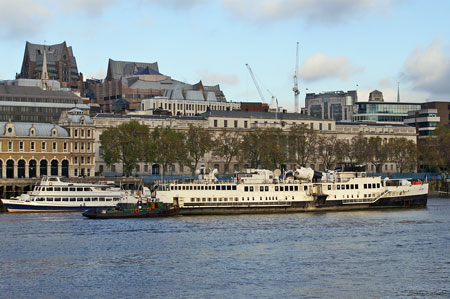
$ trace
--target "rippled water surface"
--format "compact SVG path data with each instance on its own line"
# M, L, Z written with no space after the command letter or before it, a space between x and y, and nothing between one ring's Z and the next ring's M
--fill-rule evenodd
M450 199L429 199L428 208L422 209L258 215L188 217L184 216L159 219L88 220L77 213L49 214L0 214L0 298L156 298L191 298L281 298L292 297L314 298L333 297L358 298L405 297L450 298Z

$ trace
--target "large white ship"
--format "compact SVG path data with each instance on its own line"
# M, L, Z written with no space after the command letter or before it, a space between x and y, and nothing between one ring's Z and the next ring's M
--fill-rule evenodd
M84 211L88 209L95 208L113 207L119 203L130 204L135 204L139 199L150 197L150 190L144 187L142 191L127 191L109 184L106 182L98 184L64 182L58 177L46 177L42 178L40 184L36 185L32 191L11 199L2 199L3 204L7 209L8 212L55 212Z
M174 182L159 185L156 190L156 195L160 201L177 205L180 209L180 214L231 214L254 213L291 212L383 208L399 208L426 207L428 194L428 184L417 181L405 179L383 179L379 176L370 177L363 171L331 172L324 173L316 172L309 168L300 168L294 171L287 172L280 178L280 170L272 171L261 169L248 169L234 175L234 179L229 182L218 182L215 177L215 171L206 172L204 168L200 170L198 180L187 182Z

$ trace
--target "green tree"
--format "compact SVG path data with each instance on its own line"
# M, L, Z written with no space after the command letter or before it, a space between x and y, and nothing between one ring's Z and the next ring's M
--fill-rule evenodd
M256 129L243 136L243 140L241 148L241 157L243 161L248 161L251 168L257 168L261 165L261 161L262 147L263 145L261 136L263 131L260 129Z
M190 166L192 174L194 174L199 162L205 155L207 153L212 150L213 144L212 137L208 129L192 125L189 125L189 128L186 134L186 149L189 155L191 162Z
M318 154L318 158L320 158L324 166L325 170L330 169L334 169L338 161L342 161L344 156L342 153L343 141L337 139L336 136L326 137L328 136L319 136L318 141L317 150Z
M450 128L440 126L435 129L433 133L430 137L423 139L419 141L419 148L420 154L424 164L430 168L436 170L450 170Z
M168 167L176 163L180 163L182 165L187 163L190 161L186 150L186 138L184 134L167 127L162 129L156 128L152 133L152 137L155 148L155 157L156 161L162 166L163 175L165 175Z
M316 153L317 135L314 130L310 129L304 125L296 125L291 127L288 133L288 152L289 160L297 165L306 167L314 158Z
M214 144L212 152L214 156L220 157L225 159L225 171L229 171L229 166L233 158L238 156L241 148L242 142L242 136L240 130L234 130L232 131L222 131L214 140Z
M124 123L116 127L111 127L105 130L100 136L100 142L103 149L102 157L105 162L109 166L116 163L122 163L124 175L131 175L133 170L144 157L145 146L148 139L149 130L147 126L139 124L137 121L129 121L131 122Z
M417 147L415 143L411 140L407 139L403 137L401 138L393 138L389 140L388 145L390 148L389 152L390 154L390 161L394 162L397 166L400 173L414 169L416 165L417 155Z
M259 134L260 142L260 150L261 164L263 168L267 169L271 169L280 168L281 164L285 163L287 154L287 148L286 144L287 140L285 135L280 128L267 128L260 131L260 136Z
M390 152L391 148L387 142L383 142L382 138L378 137L371 137L368 141L367 147L368 159L376 168L376 173L382 173L382 166L388 161L391 154Z
M352 138L350 144L350 148L347 154L347 158L351 161L349 162L354 162L361 165L367 164L368 161L369 163L368 144L368 139L364 137L364 135L360 132L358 135Z

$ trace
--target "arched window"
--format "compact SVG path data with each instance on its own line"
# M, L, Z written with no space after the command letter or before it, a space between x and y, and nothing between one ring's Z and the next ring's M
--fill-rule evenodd
M41 160L40 163L40 176L46 176L47 174L47 167L48 163L47 160Z
M58 176L58 161L56 160L52 160L51 163L51 175L54 176Z
M6 178L14 178L14 161L12 160L8 160L6 163Z
M63 160L62 163L61 176L66 177L70 176L69 175L69 164L68 160Z
M36 177L37 169L37 164L36 160L30 160L29 163L29 177L32 178Z
M25 160L19 160L18 163L18 178L25 178Z

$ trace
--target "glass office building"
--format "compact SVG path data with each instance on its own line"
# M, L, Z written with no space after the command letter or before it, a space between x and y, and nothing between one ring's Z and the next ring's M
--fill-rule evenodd
M365 122L388 123L403 123L404 119L408 118L408 112L412 111L416 111L421 109L421 103L410 103L388 102L358 102L354 104L357 106L357 111L353 116L353 122Z

